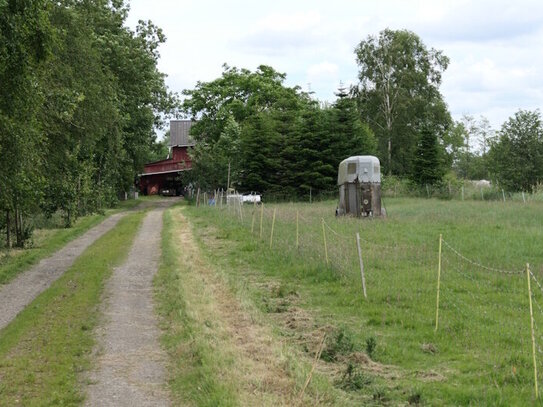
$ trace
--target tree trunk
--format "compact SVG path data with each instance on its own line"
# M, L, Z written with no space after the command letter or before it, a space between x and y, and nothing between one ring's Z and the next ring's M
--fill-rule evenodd
M8 209L6 212L6 245L7 249L10 249L11 247L11 238L10 231L11 225L10 212Z
M391 162L392 162L391 157L391 145L392 147L391 138L389 135L388 142L388 174L389 176L392 175Z
M15 223L16 243L16 247L22 247L22 237L20 219L18 206L16 204L15 209Z

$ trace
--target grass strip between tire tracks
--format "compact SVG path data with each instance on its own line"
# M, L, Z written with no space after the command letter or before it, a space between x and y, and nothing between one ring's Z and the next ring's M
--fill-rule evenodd
M134 237L141 223L145 212L137 212L120 220L117 226L95 242L81 255L67 272L40 295L9 325L0 334L0 405L5 406L19 405L29 406L38 405L73 405L80 404L84 397L81 391L81 374L90 367L90 355L94 346L93 329L97 324L99 313L99 305L106 280L111 275L112 269L126 259Z

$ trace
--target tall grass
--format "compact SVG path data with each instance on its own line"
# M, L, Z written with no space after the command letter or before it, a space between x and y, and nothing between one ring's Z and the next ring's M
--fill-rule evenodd
M398 366L403 371L393 384L387 384L390 399L401 401L405 392L417 391L425 402L434 405L526 405L534 402L533 375L527 286L524 271L526 263L531 263L535 280L542 281L543 253L538 247L543 237L543 208L535 203L472 202L389 198L387 202L388 219L334 218L335 203L265 205L260 238L260 207L243 207L241 220L240 209L192 208L190 213L203 224L215 224L229 240L236 242L235 261L242 259L261 272L264 278L278 279L302 292L303 306L317 315L321 323L347 326L357 336L360 348L371 337L376 339L375 357L380 363ZM543 300L542 291L534 279L536 342L543 348ZM438 247L440 233L444 237L439 328L435 332ZM361 234L368 295L368 300L363 298L355 236L357 232ZM273 234L273 247L269 249L273 210L277 213ZM328 252L328 266L324 249L323 220ZM296 217L300 233L296 243ZM540 372L543 366L538 354Z

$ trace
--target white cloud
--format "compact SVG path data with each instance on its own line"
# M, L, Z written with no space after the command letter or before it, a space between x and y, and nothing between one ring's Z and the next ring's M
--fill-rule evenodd
M319 13L315 11L310 11L306 12L302 12L290 14L281 13L271 13L255 23L255 31L286 31L290 32L303 31L317 27L321 21L321 17Z
M307 76L316 79L322 77L336 77L340 68L336 64L326 61L317 64L311 65L307 70Z
M442 50L452 61L443 78L442 92L455 118L464 113L487 115L496 128L519 108L532 109L543 106L543 21L543 2L539 0L439 0L370 0L366 1L328 0L297 1L283 0L252 2L241 0L220 1L172 0L132 0L131 26L140 18L152 20L165 31L169 41L162 48L161 70L170 75L167 84L175 91L193 87L197 80L208 81L220 76L224 61L233 66L255 69L259 64L267 64L287 74L287 85L299 85L306 90L308 82L318 98L332 101L340 81L346 84L357 82L357 68L353 51L356 45L370 34L376 35L385 28L412 30L419 35L427 46Z
M318 29L321 19L319 14L312 11L302 13L284 14L273 13L266 16L252 24L250 24L251 28L246 31L236 42L241 48L250 52L255 52L264 55L268 55L277 56L303 53L307 49L311 49L319 44L322 40L321 36Z

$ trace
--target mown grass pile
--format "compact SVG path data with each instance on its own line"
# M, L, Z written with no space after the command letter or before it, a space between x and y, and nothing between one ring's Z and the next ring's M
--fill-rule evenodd
M212 225L229 249L216 254L211 249L207 253L217 261L229 262L238 275L232 277L254 285L253 300L262 304L263 311L277 314L288 312L288 302L283 299L270 307L270 294L260 289L262 281L273 281L297 293L296 306L312 314L319 325L336 327L352 340L352 354L362 351L371 356L372 363L360 364L353 357L345 359L344 379L338 386L349 391L363 394L376 403L428 403L434 405L525 405L535 402L527 282L525 271L526 263L531 264L537 350L543 347L543 293L538 285L543 279L543 254L538 247L543 240L543 208L535 203L472 202L405 199L387 199L387 219L368 219L334 218L335 203L265 205L263 212L261 207L230 208L192 207L189 211L201 233ZM444 238L442 262L439 325L436 332L436 298L439 234ZM361 237L368 298L363 298L356 242L357 231ZM538 350L536 357L541 372L543 356Z

